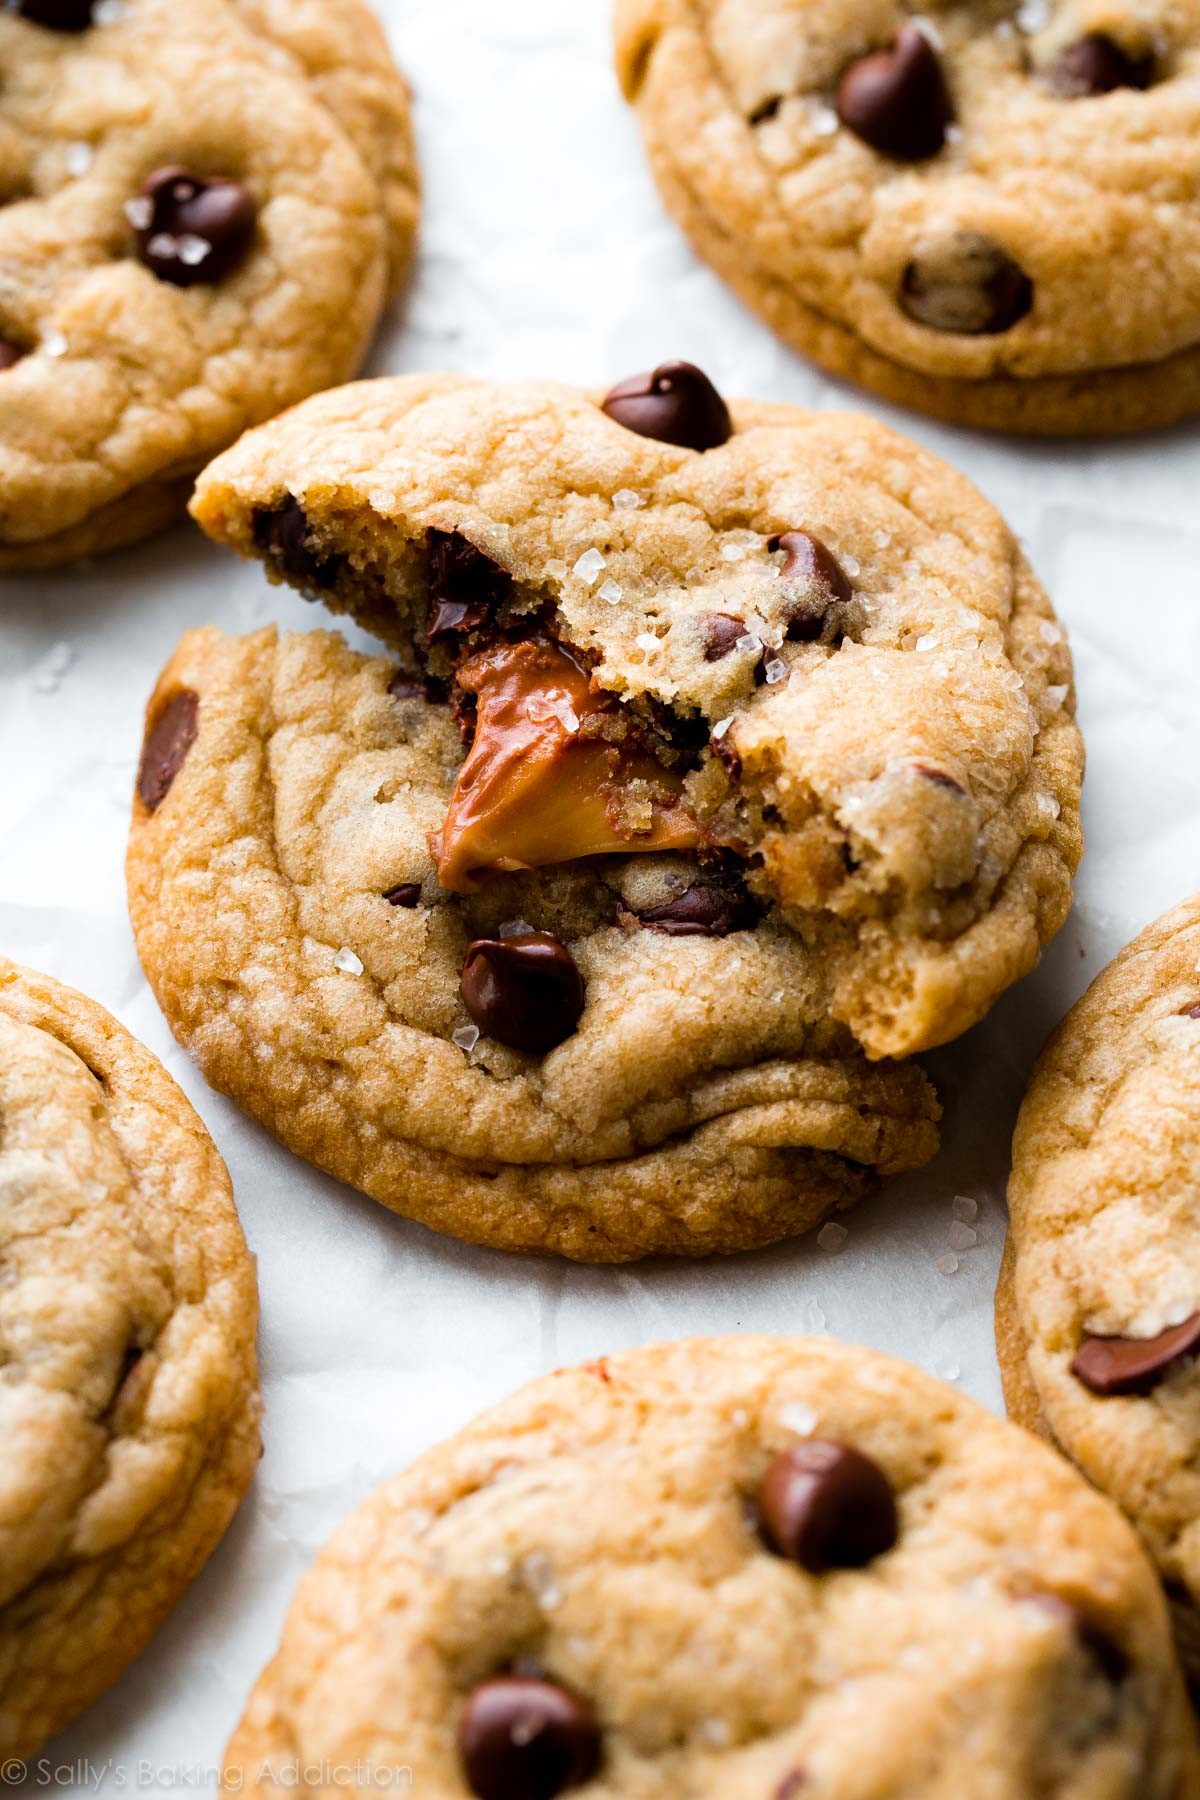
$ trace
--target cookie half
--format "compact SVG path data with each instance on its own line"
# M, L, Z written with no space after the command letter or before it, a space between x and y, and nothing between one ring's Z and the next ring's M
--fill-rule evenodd
M443 891L469 893L506 868L560 866L582 855L633 850L726 858L759 906L775 909L824 971L832 1012L872 1057L904 1056L948 1040L978 1020L1063 923L1078 855L1082 755L1066 639L1012 532L967 481L921 449L862 417L725 401L691 364L669 364L594 398L564 386L421 376L364 383L318 397L246 437L201 476L192 510L208 533L384 637L420 684L453 707L470 748L433 861ZM425 883L434 871L426 860L396 874Z
M441 889L431 840L443 828L464 760L452 707L428 700L392 658L359 656L331 632L231 639L211 629L186 636L153 697L127 861L131 915L142 963L171 1027L210 1080L299 1154L400 1212L467 1241L593 1260L745 1249L798 1232L857 1199L878 1177L920 1164L935 1151L937 1105L918 1067L870 1063L828 1012L821 966L800 937L754 903L734 869L678 852L609 855L493 877L462 893Z
M1105 970L1051 1038L1035 1071L1018 1121L1010 1191L1011 1224L1004 1272L997 1299L997 1336L1006 1396L1011 1414L1057 1444L1136 1523L1168 1584L1190 1673L1200 1676L1200 1376L1194 1358L1200 1343L1200 1233L1196 1228L1197 1185L1200 1180L1200 899L1192 899L1151 926Z
M259 1453L255 1282L224 1165L199 1120L159 1063L96 1003L0 957L0 1331L4 1365L0 1405L5 1454L0 1480L0 1754L25 1758L109 1686L148 1641L223 1535L251 1478Z
M914 15L882 0L616 0L617 65L626 97L635 105L655 177L668 207L705 260L784 338L826 368L898 402L955 422L1016 432L1104 435L1162 425L1200 410L1200 291L1188 274L1200 250L1200 38L1193 18L1157 1L1147 8L1069 0L1051 7L936 5Z
M0 198L0 561L0 571L41 567L133 542L182 513L195 471L250 424L357 370L390 290L407 270L417 220L417 187L407 93L374 16L357 0L139 0L16 0L0 13Z
M600 1797L875 1800L931 1800L968 1793L1009 1800L1050 1793L1071 1800L1184 1800L1196 1778L1194 1742L1161 1593L1139 1544L1116 1510L1043 1446L910 1366L832 1341L749 1337L695 1340L634 1351L543 1378L421 1458L344 1522L298 1590L277 1655L258 1683L225 1757L225 1792L238 1792L256 1769L359 1763L362 1792L409 1769L414 1790L449 1800L581 1792Z

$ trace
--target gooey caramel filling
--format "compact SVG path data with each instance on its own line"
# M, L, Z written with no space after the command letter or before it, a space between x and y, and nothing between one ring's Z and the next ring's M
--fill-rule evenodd
M682 805L682 777L662 767L648 751L595 735L595 720L616 715L612 701L591 693L587 675L566 653L547 642L500 644L470 658L457 673L458 686L478 699L474 742L461 771L442 830L430 836L441 887L448 892L471 892L489 873L523 870L600 854L697 849L701 832Z

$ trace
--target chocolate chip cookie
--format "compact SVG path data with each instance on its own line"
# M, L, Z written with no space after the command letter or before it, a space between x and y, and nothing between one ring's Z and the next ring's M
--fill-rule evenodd
M617 61L624 92L635 106L662 197L699 252L778 333L823 366L888 398L955 422L1017 432L1106 435L1165 424L1200 410L1200 289L1191 273L1200 250L1200 37L1191 16L1158 1L1139 7L1108 0L932 5L916 13L876 0L616 0Z
M1200 1377L1194 1359L1200 1344L1200 1234L1195 1226L1200 1173L1200 899L1192 899L1151 926L1104 971L1050 1040L1037 1067L1018 1123L1010 1188L1011 1230L997 1304L997 1338L1010 1412L1054 1442L1119 1503L1139 1528L1169 1585L1190 1670L1200 1676Z
M226 1793L245 1791L263 1770L355 1764L359 1792L403 1782L440 1799L543 1800L576 1788L606 1800L808 1800L929 1800L986 1793L990 1800L1180 1800L1196 1791L1195 1747L1161 1593L1139 1544L1116 1510L1050 1451L914 1368L834 1341L750 1337L700 1340L639 1350L545 1377L420 1459L343 1524L299 1588L277 1654L255 1689L225 1757Z
M356 371L390 290L407 267L416 225L417 194L407 95L373 15L357 0L12 0L0 18L0 355L0 571L46 566L132 542L182 514L195 471L249 425Z
M196 1115L157 1061L95 1002L0 958L0 1416L5 1452L0 1480L0 1757L25 1757L108 1687L151 1637L219 1540L251 1478L259 1452L255 1281L223 1163Z

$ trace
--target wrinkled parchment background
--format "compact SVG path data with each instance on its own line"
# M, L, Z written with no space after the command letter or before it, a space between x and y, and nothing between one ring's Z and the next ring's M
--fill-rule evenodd
M846 1218L851 1235L836 1256L809 1241L721 1263L592 1271L468 1250L404 1223L296 1161L206 1088L170 1036L138 970L126 919L122 873L126 815L145 698L183 628L210 621L236 633L273 619L305 628L320 616L205 543L190 527L91 568L0 586L0 942L9 953L93 994L161 1055L201 1111L228 1161L262 1284L266 1451L257 1482L226 1541L149 1653L29 1772L28 1791L212 1792L222 1747L256 1672L274 1647L294 1583L339 1517L389 1473L522 1381L559 1363L665 1336L724 1330L824 1330L904 1355L998 1406L989 1304L1002 1243L1007 1144L1024 1077L1046 1030L1134 930L1199 885L1200 427L1114 447L1055 448L961 434L864 403L967 470L1021 532L1072 636L1090 759L1085 818L1089 841L1074 915L1040 969L967 1038L929 1061L948 1108L944 1150L937 1164ZM453 368L494 376L545 375L599 386L673 355L699 361L725 391L837 408L861 402L787 352L700 267L661 210L610 68L607 0L383 0L396 53L414 81L427 196L420 276L377 347L374 372ZM978 1241L951 1276L941 1271L956 1193L979 1201Z

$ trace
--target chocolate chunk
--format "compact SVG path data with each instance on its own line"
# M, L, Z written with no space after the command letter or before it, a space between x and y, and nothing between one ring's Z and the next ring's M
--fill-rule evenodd
M898 301L906 316L932 329L960 335L989 335L1007 331L1031 310L1034 294L1033 283L1016 262L989 238L976 232L961 232L945 240L942 245L923 253L905 266Z
M789 589L785 609L788 637L795 641L812 641L822 636L832 608L837 605L848 605L853 599L853 588L849 578L835 556L816 535L799 529L772 537L767 547L771 551L785 550L786 559L780 571L780 579Z
M142 191L143 208L137 208L136 237L141 260L159 279L180 287L219 283L243 261L255 240L258 210L250 193L238 183L224 178L203 178L179 165L156 170L147 180Z
M25 352L18 347L7 341L0 339L0 372L9 369L23 359Z
M430 561L429 583L432 606L427 631L430 644L440 638L479 630L489 622L495 609L511 591L511 577L460 533L431 530L428 537Z
M460 992L470 1014L482 1033L509 1047L531 1052L546 1052L574 1033L585 1004L584 982L570 953L554 933L533 931L500 939L482 939L470 944L462 971Z
M420 883L404 883L384 893L383 898L394 907L409 909L415 909L420 903L422 890Z
M859 1568L893 1548L898 1536L898 1517L891 1485L879 1466L849 1445L821 1440L800 1441L778 1457L768 1471L759 1494L762 1527L768 1541L778 1553L800 1563L809 1573L819 1574L835 1568Z
M1102 1677L1112 1686L1119 1686L1130 1671L1130 1661L1127 1653L1106 1631L1076 1605L1055 1594L1037 1593L1027 1597L1028 1603L1061 1620L1073 1634L1082 1649L1095 1665Z
M334 586L344 567L345 558L338 555L322 555L310 546L310 525L304 509L291 495L273 509L259 509L253 514L252 529L256 546L288 581L303 589L328 590Z
M723 445L731 437L733 428L725 402L704 372L686 361L665 362L651 372L630 378L613 387L603 402L603 411L621 426L644 437L701 452Z
M953 120L953 109L938 53L920 27L911 21L902 26L891 46L861 58L844 73L837 92L837 109L841 122L871 147L898 161L917 161L935 156L944 144L946 127Z
M1095 32L1086 35L1065 48L1050 69L1048 79L1055 92L1068 98L1100 96L1121 88L1146 89L1154 79L1155 59L1152 53L1132 56L1105 33Z
M150 813L155 812L167 796L197 736L199 696L191 689L181 689L161 708L147 732L138 776L137 791L142 803Z
M94 0L12 0L10 9L31 22L52 30L71 33L81 33L93 25Z
M1091 1392L1103 1397L1134 1395L1145 1396L1170 1375L1177 1363L1200 1347L1200 1312L1196 1312L1183 1322L1147 1339L1087 1336L1071 1365L1071 1371Z
M759 916L755 903L740 885L732 882L724 885L693 884L670 900L654 907L632 913L643 928L674 936L724 937L735 931L751 928Z
M468 1697L458 1729L459 1752L470 1789L482 1800L553 1800L554 1795L587 1782L599 1768L602 1740L596 1720L586 1705L553 1682L508 1675L479 1685Z
M710 612L700 615L699 621L703 631L705 646L705 660L710 663L723 659L732 653L740 639L748 634L748 628L744 620L736 616L720 612Z

